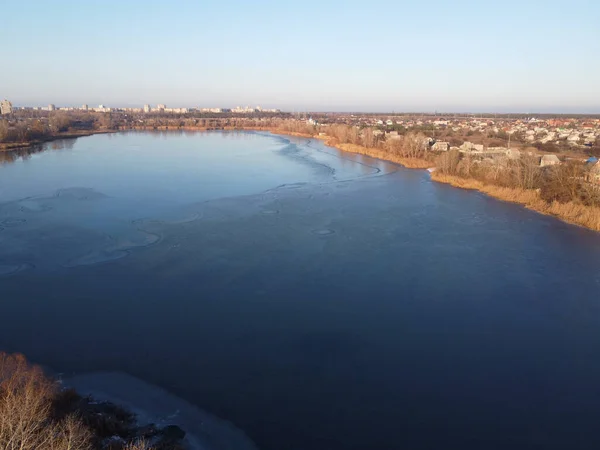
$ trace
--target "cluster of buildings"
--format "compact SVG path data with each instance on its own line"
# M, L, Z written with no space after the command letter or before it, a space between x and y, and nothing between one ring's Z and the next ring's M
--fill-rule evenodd
M509 134L520 133L523 135L525 141L531 143L539 143L543 144L564 142L571 147L592 145L600 135L599 121L585 121L581 122L577 121L559 121L554 120L550 121L534 122L516 124L507 131Z
M194 108L168 108L163 104L159 104L156 108L152 108L151 105L146 104L141 111L138 110L137 112L151 113L152 112L176 113L181 114L194 112L207 113L213 113L217 114L224 113L232 113L247 114L264 112L265 113L280 113L280 109L263 109L262 107L258 106L254 108L250 107L236 107L232 109L228 108L202 108L198 107Z
M521 142L527 145L534 145L554 144L575 149L592 146L600 137L600 119L596 118L509 118L441 117L420 115L406 116L390 116L346 114L338 114L327 118L332 122L360 126L369 126L380 130L387 134L392 130L402 129L409 130L417 130L439 137L467 137L473 135L480 135L486 138L502 139L509 147L511 142Z
M164 104L158 104L154 109L150 104L145 104L142 109L134 108L126 108L122 110L129 112L157 113L166 113L181 114L185 114L190 112L190 108L169 108Z
M250 107L221 108L187 108L183 107L177 108L169 108L164 104L159 104L154 107L146 103L142 108L112 108L101 104L97 107L89 107L86 103L79 107L58 107L54 104L50 104L45 107L22 107L14 108L8 100L5 100L0 103L0 114L9 114L16 110L51 111L78 111L101 112L118 112L141 113L169 113L173 114L202 113L213 113L217 114L224 113L237 113L241 114L262 113L280 113L280 109L264 109L259 106L254 108Z
M561 160L571 159L583 162L588 166L596 181L600 181L600 163L585 155L587 150L597 145L600 140L600 118L506 118L442 117L420 115L402 116L343 114L321 115L318 121L311 117L306 120L307 125L319 126L323 130L331 124L342 123L359 128L370 127L373 131L373 135L382 140L402 139L403 134L410 131L421 132L426 136L422 145L432 151L439 152L453 150L472 157L477 161L501 165L510 160L517 160L524 156L535 157L540 167L545 167L561 164Z
M408 127L428 125L435 130L443 131L450 130L454 133L467 135L474 133L478 133L491 137L501 137L509 141L513 138L528 144L565 144L570 147L581 147L593 145L600 136L600 119L539 119L531 118L527 119L508 120L478 119L457 121L453 120L417 120L412 123L408 121L400 121L400 124Z
M198 108L197 111L204 113L234 113L241 114L264 113L279 113L282 111L278 109L265 109L259 106L253 108L248 106L244 107L237 106L237 107L231 109L225 108Z
M47 111L51 112L56 111L79 111L102 112L110 112L114 110L114 109L101 105L97 107L89 107L86 103L80 107L58 107L54 104L50 104L42 108L38 106L34 107L17 107L13 108L13 111L19 110L26 111Z
M485 146L482 144L477 144L467 141L458 147L451 146L449 142L435 140L427 138L425 144L433 151L444 151L455 150L463 154L475 158L475 161L485 162L494 165L503 165L510 160L517 160L525 156L534 159L540 167L545 167L563 164L561 160L556 154L538 154L533 151L515 148ZM588 169L588 180L596 183L600 183L600 163L597 158L591 157L583 159L579 158L571 158L567 157L566 159L574 159L582 161Z

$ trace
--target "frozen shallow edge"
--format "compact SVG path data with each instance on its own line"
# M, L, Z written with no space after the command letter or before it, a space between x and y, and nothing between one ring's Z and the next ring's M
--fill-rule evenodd
M184 400L169 393L161 388L129 375L117 372L97 372L63 378L63 385L76 389L81 395L90 395L100 401L108 401L124 407L136 414L140 425L153 423L159 426L176 425L182 428L186 433L185 442L190 450L257 450L255 444L240 430L230 423L209 414Z

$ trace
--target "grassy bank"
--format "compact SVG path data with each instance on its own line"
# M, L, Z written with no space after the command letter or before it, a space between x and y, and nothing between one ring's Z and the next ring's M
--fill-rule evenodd
M77 139L75 138L90 136L96 134L100 134L113 133L118 132L113 130L87 130L85 131L75 131L59 133L54 135L45 136L43 139L21 142L0 143L0 151L11 151L30 147L35 145L39 145L51 141L67 139Z
M432 172L431 180L464 189L476 190L498 199L522 205L531 210L556 217L564 221L591 229L595 231L600 231L600 207L588 206L572 202L562 203L555 201L549 203L542 199L536 190L528 190L516 188L503 187L485 183L475 179L443 174L439 172ZM408 158L396 155L384 149L370 148L359 145L345 143L339 144L336 139L324 137L326 144L343 151L365 155L400 164L407 168L424 169L436 166L433 162L420 158Z
M433 172L431 176L432 180L443 183L449 184L455 187L479 191L498 199L505 201L519 204L540 213L554 216L564 221L586 227L596 231L600 231L600 208L596 207L580 205L572 202L564 203L555 202L549 203L540 198L538 192L531 190L503 187L487 184L477 180L448 175L437 172Z
M4 143L0 143L0 151L9 151L30 147L34 143L31 141L27 142L18 142Z
M389 152L381 149L373 148L368 148L360 145L344 143L340 144L333 140L326 140L326 144L344 151L354 153L360 154L384 160L403 165L404 167L416 169L425 169L433 166L433 163L424 159L418 158L410 158L392 154Z
M498 199L522 205L531 210L544 214L553 216L567 222L585 227L600 232L600 207L587 206L573 202L561 203L554 201L550 203L542 199L537 191L491 185L475 179L443 174L439 172L432 172L431 180L464 189L476 190ZM365 155L400 164L407 168L424 169L436 166L433 162L420 158L408 158L393 154L386 150L375 148L369 148L359 145L344 143L339 144L335 138L322 137L329 146L345 151Z

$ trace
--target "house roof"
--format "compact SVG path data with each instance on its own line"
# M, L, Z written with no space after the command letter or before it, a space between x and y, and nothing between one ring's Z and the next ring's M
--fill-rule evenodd
M550 162L551 161L560 161L558 157L555 155L543 155L542 157L542 161Z

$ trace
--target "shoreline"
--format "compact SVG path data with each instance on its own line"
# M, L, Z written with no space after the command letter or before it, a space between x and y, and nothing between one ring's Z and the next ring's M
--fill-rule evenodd
M57 441L57 448L114 449L132 449L227 450L258 450L257 445L239 428L227 420L216 416L159 386L119 371L76 372L68 374L56 372L52 367L30 363L21 353L8 354L0 350L0 393L10 393L0 397L0 414L4 420L0 431L4 432L2 443L27 443L26 448L41 448L37 442ZM20 428L24 423L27 435ZM32 436L33 440L27 440L23 436ZM74 442L75 446L61 445ZM146 442L143 446L135 443Z
M536 191L504 187L485 183L476 179L459 177L454 175L446 175L434 171L431 175L431 180L457 188L477 191L496 199L516 204L541 214L554 217L564 222L583 227L600 233L600 207L587 206L571 202L567 203L548 203L541 199ZM115 130L94 130L83 133L72 133L53 136L43 141L34 141L26 143L10 144L0 144L0 151L12 151L30 147L33 145L54 140L75 138L101 134L135 131L265 131L276 135L291 136L322 140L328 146L341 151L363 155L398 164L410 169L428 169L433 167L435 163L419 158L405 158L377 148L370 148L355 144L339 143L336 138L326 135L312 135L308 133L288 131L270 127L198 127L140 126ZM2 146L13 145L9 149Z
M600 232L600 207L587 206L578 204L572 202L564 203L553 202L549 203L541 199L536 191L504 187L484 183L478 180L465 178L433 172L431 175L432 180L440 183L447 184L457 188L468 190L474 190L499 200L520 205L530 210L544 215L551 216L569 224L579 226L596 232Z
M434 171L429 175L432 181L449 185L456 188L468 190L475 190L498 200L516 204L543 215L551 216L569 224L576 225L600 233L600 207L587 206L571 202L565 203L548 203L541 199L536 191L504 187L485 183L479 180L451 175L447 175ZM400 164L409 169L430 169L434 164L423 159L412 159L399 157L378 149L373 149L351 144L332 144L331 140L325 144L346 152L357 153Z
M61 379L63 386L75 389L81 395L90 395L95 401L107 402L123 407L135 414L137 424L142 426L150 424L160 427L178 426L186 433L183 442L187 450L257 450L258 448L245 433L230 422L215 416L158 386L121 372L93 372L68 376Z
M579 226L600 233L600 207L587 206L571 202L565 203L548 203L540 198L538 193L534 190L526 190L515 188L511 188L488 184L476 179L459 177L454 175L447 175L434 171L429 175L432 181L448 185L461 189L478 191L495 199L519 205L537 213L553 217L570 224ZM325 141L325 145L347 152L361 154L401 165L409 169L428 169L433 167L434 163L418 158L403 158L380 149L365 147L353 144L338 144L334 138L326 136L310 136L306 133L305 137L319 138Z
M105 134L116 133L122 130L89 130L91 131L77 132L71 132L49 136L41 140L36 140L24 142L4 143L0 143L0 152L10 152L25 149L48 142L65 139L76 139L80 137L85 137L97 134Z

